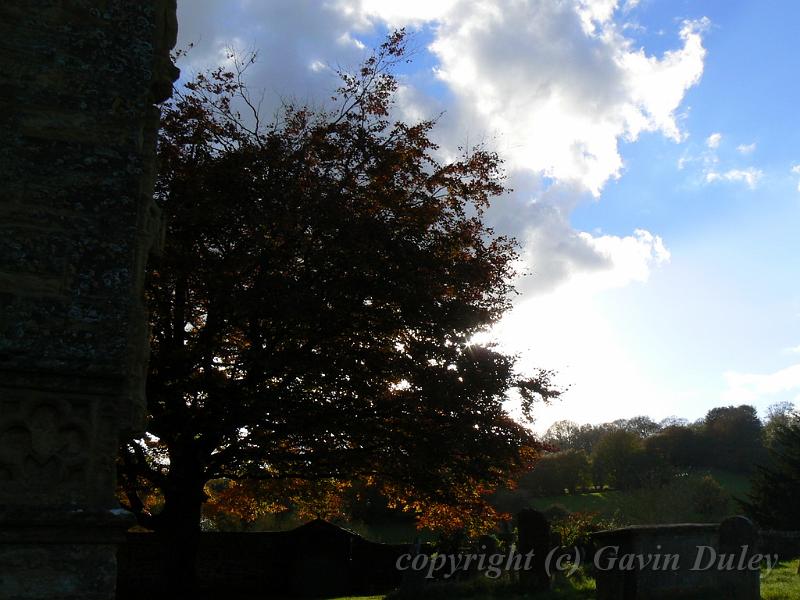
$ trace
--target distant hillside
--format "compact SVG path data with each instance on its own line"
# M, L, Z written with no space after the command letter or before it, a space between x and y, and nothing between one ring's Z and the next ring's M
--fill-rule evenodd
M533 497L520 490L504 493L497 498L497 507L514 512L526 506L545 511L560 507L570 512L593 512L615 520L619 525L631 524L717 521L738 511L734 498L743 498L749 491L749 480L745 475L717 469L703 469L679 476L665 486L657 488L647 488L625 491L606 489L601 491L580 493L559 496ZM708 482L707 475L718 483L722 493L716 493L713 483Z

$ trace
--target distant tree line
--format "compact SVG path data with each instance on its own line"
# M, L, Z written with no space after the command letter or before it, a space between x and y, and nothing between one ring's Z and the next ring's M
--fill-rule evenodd
M693 423L673 416L658 422L645 415L596 425L581 425L569 420L556 421L544 434L543 441L555 451L540 458L534 468L520 479L519 487L536 496L550 496L590 489L609 487L623 490L657 486L670 480L675 474L689 470L715 468L750 475L758 466L769 462L769 450L779 439L780 428L790 420L793 409L792 403L779 403L771 407L763 423L753 406L745 405L713 408L701 419Z

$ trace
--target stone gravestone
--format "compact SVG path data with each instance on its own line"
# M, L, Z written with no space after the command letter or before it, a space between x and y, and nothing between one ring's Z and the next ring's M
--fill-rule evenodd
M421 570L412 568L408 568L403 573L401 580L400 589L401 595L408 597L420 593L426 585L425 572ZM416 538L412 545L410 546L409 553L411 557L409 564L414 564L414 559L423 553L422 545L419 538Z
M757 564L751 569L748 564L753 555L757 536L754 526L745 517L732 517L719 524L679 524L652 526L635 526L594 533L592 537L595 550L593 565L596 579L598 600L670 600L677 598L688 600L707 600L711 598L730 600L760 600L759 568Z
M477 544L478 550L478 554L483 554L486 558L484 562L487 564L490 557L499 553L499 547L497 538L491 535L480 535Z
M720 585L726 598L733 600L758 600L760 596L760 569L738 568L740 566L747 566L752 556L756 554L758 543L758 532L753 523L747 518L743 516L734 516L725 520L720 524L718 533L719 539L719 555L736 556L735 568L721 578Z
M520 587L525 591L541 591L548 590L550 586L550 579L546 567L546 558L550 549L550 527L549 523L542 513L532 509L524 509L518 513L517 521L518 535L518 544L517 551L523 556L532 551L533 557L529 564L531 568L521 570L519 574Z
M0 276L0 598L109 600L114 594L116 544L131 521L115 501L115 460L119 441L142 428L145 407L144 384L148 347L142 292L146 260L161 232L160 214L152 199L155 142L160 114L155 104L167 98L178 72L168 56L176 38L175 0L4 0L0 5Z

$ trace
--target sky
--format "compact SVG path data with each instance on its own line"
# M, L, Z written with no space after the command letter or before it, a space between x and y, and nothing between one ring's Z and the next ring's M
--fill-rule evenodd
M752 404L764 415L768 406L779 401L800 402L800 158L800 128L797 123L800 57L795 39L800 6L796 1L748 2L708 0L179 0L179 47L195 46L179 64L185 75L225 62L226 48L258 51L258 61L248 72L248 88L262 94L262 112L272 114L286 99L322 105L336 86L335 68L354 68L395 27L411 32L412 62L398 71L397 116L410 122L439 115L434 136L446 161L460 145L483 143L503 156L512 193L497 200L485 217L498 233L514 235L521 243L522 271L513 310L486 337L519 356L520 369L552 368L567 391L560 402L539 408L535 428L541 432L558 418L591 424L644 414L659 419L674 415L696 421L714 406Z

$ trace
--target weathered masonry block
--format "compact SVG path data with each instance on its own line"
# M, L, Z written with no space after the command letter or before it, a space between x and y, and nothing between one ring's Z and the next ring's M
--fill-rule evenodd
M146 260L158 243L162 220L152 200L155 143L159 114L156 104L168 97L177 72L168 55L176 39L175 0L4 0L0 5L0 425L0 599L113 599L116 547L130 521L114 500L115 460L119 440L143 427L147 338L142 292Z
M760 559L757 530L745 516L729 517L720 524L680 524L653 526L636 526L594 533L592 537L595 552L593 562L597 585L597 600L706 600L710 599L739 600L760 600Z

